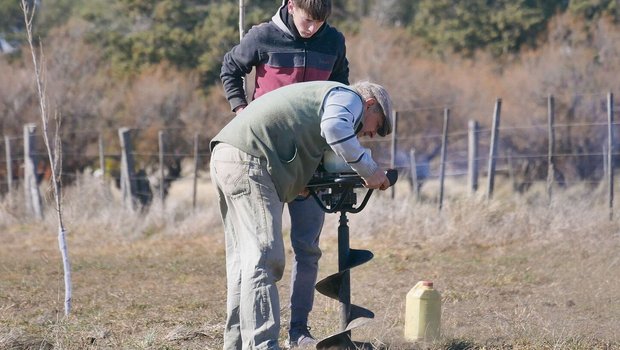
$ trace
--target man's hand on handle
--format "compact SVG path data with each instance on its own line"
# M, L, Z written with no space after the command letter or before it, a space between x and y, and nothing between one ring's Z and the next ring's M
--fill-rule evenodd
M367 178L363 178L366 187L370 189L376 189L385 190L390 187L390 182L386 175L385 171L381 169L377 169L373 175Z

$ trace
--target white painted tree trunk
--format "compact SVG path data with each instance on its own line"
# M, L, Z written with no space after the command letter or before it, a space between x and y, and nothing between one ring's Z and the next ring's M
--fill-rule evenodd
M48 122L47 97L39 63L43 61L43 54L42 45L40 48L40 59L38 59L33 46L32 29L32 21L34 16L35 8L30 11L26 0L21 0L21 4L24 15L29 45L31 51L34 68L35 78L40 106L40 110L43 130L43 135L52 172L53 191L59 231L58 238L63 264L65 288L65 297L64 304L65 316L70 314L71 308L72 294L71 281L70 264L66 242L66 231L63 222L62 202L60 193L61 165L62 158L61 151L61 144L58 131L60 124L60 117L55 114L56 130L54 137L54 150L52 150L48 136Z
M65 315L68 315L70 313L72 304L72 297L71 268L66 241L66 230L61 227L58 233L58 241L63 263L64 278L65 290L65 294L64 305Z

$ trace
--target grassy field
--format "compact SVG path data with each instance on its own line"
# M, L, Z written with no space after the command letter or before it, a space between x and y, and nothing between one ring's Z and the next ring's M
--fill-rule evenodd
M457 195L445 203L441 213L430 197L434 187L428 186L425 200L419 204L410 197L406 187L400 187L394 201L385 193L374 196L362 214L350 214L351 248L370 249L376 257L368 263L352 270L352 302L376 312L375 321L353 331L353 340L368 342L381 349L620 349L620 213L610 222L603 194L596 189L581 188L559 191L551 205L534 190L524 197L499 190L491 201ZM69 317L63 317L63 280L54 213L49 209L43 223L25 220L19 198L4 198L0 208L0 349L221 349L225 304L225 282L223 232L208 183L201 184L198 209L191 209L191 190L186 181L175 184L164 212L156 203L146 215L138 216L121 208L115 193L100 187L95 180L87 179L66 191L65 212L73 281L73 311ZM431 279L442 296L442 339L432 344L410 343L403 339L405 294L417 281ZM313 333L322 338L339 328L338 303L318 293L310 321ZM337 215L328 216L320 243L323 250L319 279L337 271ZM283 326L288 321L288 286L291 250L286 231L289 265L280 286ZM285 338L285 326L281 333L281 345Z

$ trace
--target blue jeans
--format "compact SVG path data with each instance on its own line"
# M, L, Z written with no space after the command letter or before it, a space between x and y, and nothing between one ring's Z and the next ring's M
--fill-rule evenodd
M224 335L224 350L279 349L278 341L280 326L280 308L278 292L276 284L282 277L285 265L285 254L281 230L283 205L278 196L264 162L229 145L219 143L213 150L210 166L212 181L216 189L225 232L227 285L227 317Z
M291 282L290 308L291 312L290 327L307 325L309 313L312 309L314 298L314 289L317 278L318 268L318 262L322 254L319 245L319 239L324 221L325 213L319 206L314 198L310 197L306 199L299 198L288 204L291 221L291 242L294 253Z

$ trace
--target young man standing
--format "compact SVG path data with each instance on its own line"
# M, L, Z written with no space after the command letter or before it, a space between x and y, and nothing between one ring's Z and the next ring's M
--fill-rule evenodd
M232 110L238 114L248 105L243 79L254 67L256 70L254 99L280 87L299 82L326 80L349 84L349 72L344 35L325 22L331 12L331 0L284 0L281 6L270 22L260 24L249 30L240 43L225 55L220 77ZM313 198L298 197L288 204L291 221L291 242L294 253L291 282L290 306L291 314L288 345L292 347L312 344L316 342L309 331L308 316L312 308L314 299L314 287L317 278L318 264L321 254L319 239L324 220L324 213Z

